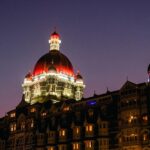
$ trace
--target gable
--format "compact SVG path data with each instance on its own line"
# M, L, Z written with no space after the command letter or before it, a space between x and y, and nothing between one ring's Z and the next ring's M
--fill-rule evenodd
M122 92L123 91L136 89L137 87L138 86L134 83L129 81L126 81L124 85L121 87L120 91Z

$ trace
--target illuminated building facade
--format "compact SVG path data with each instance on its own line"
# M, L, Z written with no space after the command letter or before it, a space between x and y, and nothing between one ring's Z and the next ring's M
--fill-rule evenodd
M19 105L14 109L7 113L4 117L0 119L0 150L150 150L150 82L137 84L127 81L125 83L119 90L113 91L106 91L106 93L99 95L94 94L92 97L86 98L82 98L84 86L85 87L82 76L78 73L75 76L71 62L59 51L60 37L55 31L50 37L49 44L50 42L50 52L39 59L35 66L34 71L26 76L23 83L23 96ZM150 70L148 66L148 75Z
M60 52L60 46L61 42L60 37L58 33L55 32L51 34L49 41L50 47L50 51L46 54L41 57L37 62L32 73L28 73L25 77L24 81L22 85L23 86L23 90L24 98L27 103L33 104L37 102L41 103L49 99L53 100L54 103L60 101L64 99L72 99L79 100L82 98L83 94L83 90L85 86L83 80L83 79L79 72L75 75L73 67L70 61L65 55Z

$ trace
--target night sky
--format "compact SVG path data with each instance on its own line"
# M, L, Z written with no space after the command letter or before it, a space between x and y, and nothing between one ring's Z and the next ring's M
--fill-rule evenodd
M127 79L136 83L147 82L147 67L150 62L150 0L0 0L0 116L3 116L7 112L14 108L21 101L22 93L22 89L21 85L25 76L28 72L33 70L34 65L41 56L48 52L49 48L48 40L50 33L54 31L55 26L62 39L61 51L70 59L74 67L75 73L78 69L84 78L86 86L84 97L92 96L95 90L97 94L105 93L107 88L111 91L120 89Z

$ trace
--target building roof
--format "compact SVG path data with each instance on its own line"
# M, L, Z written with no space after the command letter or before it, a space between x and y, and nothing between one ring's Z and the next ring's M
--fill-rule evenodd
M50 51L46 54L41 57L37 62L34 68L33 75L38 75L45 72L49 72L48 71L51 66L53 61L53 65L56 69L58 73L59 72L72 76L74 76L74 72L73 67L70 61L65 55L60 52L55 50L52 50Z

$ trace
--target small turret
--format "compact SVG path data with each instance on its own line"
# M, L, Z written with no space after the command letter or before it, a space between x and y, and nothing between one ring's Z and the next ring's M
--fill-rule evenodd
M60 44L61 42L59 34L55 31L56 32L53 32L50 36L49 42L50 46L50 51L53 50L58 50L58 52L60 48Z
M32 74L29 72L25 77L24 81L27 82L31 82L32 80Z
M76 77L76 83L80 83L83 84L83 77L81 75L79 71L78 70Z

